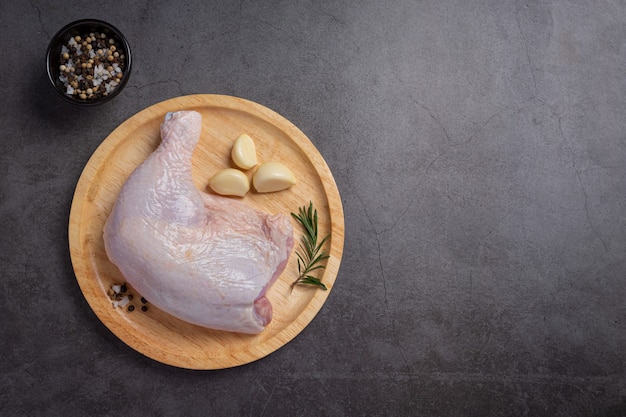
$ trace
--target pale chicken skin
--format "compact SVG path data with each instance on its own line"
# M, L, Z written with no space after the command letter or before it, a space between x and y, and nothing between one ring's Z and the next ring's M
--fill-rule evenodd
M184 321L208 328L252 334L260 333L272 319L272 307L265 295L268 288L284 270L293 247L293 230L288 215L282 214L273 215L259 211L241 201L200 191L193 183L191 157L201 135L201 115L193 110L167 114L161 128L162 143L131 175L123 186L104 228L105 249L109 258L118 268L128 283L150 302L164 311Z

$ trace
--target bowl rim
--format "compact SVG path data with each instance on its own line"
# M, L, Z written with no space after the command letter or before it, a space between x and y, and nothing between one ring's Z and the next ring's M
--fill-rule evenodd
M130 76L132 61L131 49L127 39L119 29L110 23L99 19L88 18L73 21L65 25L53 35L48 45L46 52L46 71L48 79L56 93L66 101L78 106L85 107L100 105L111 100L118 95L127 83ZM66 94L60 87L60 80L58 80L58 65L54 64L57 60L54 55L60 51L60 47L62 43L67 42L72 32L79 32L83 34L81 28L87 26L92 31L94 27L102 27L105 32L112 33L119 41L122 45L125 51L125 67L122 79L119 84L111 94L95 100L78 100Z

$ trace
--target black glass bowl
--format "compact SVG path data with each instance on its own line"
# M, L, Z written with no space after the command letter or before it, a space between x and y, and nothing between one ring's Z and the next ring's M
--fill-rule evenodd
M48 46L46 56L47 73L50 82L56 92L65 100L81 106L92 106L101 104L110 101L121 92L128 81L131 71L131 52L130 47L126 38L119 30L109 23L100 20L92 19L84 19L70 23L57 32L52 38ZM106 39L114 39L116 43L118 53L124 55L124 66L119 84L107 94L100 97L83 99L77 96L67 94L67 87L59 77L61 73L60 69L62 46L67 45L70 39L76 36L83 36L90 33L101 33L106 35Z

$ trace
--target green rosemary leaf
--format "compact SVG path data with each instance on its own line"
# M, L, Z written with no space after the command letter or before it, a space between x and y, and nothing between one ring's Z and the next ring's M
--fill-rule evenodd
M302 262L303 266L304 265L308 264L308 260L307 260L298 252L296 252L296 254L298 258L298 263Z
M315 247L314 252L316 253L320 251L323 245L327 240L329 236L327 236Z
M327 288L320 279L315 277L309 276L305 276L295 281L292 285L292 289L295 284L308 285L316 286L323 290L327 290Z
M323 254L321 254L317 256L317 257L310 261L309 265L313 266L314 265L323 260L327 259L330 256ZM318 265L322 267L324 266L320 265Z
M319 265L312 267L307 270L306 273L310 273L312 271L319 269L324 269L324 266L322 265Z

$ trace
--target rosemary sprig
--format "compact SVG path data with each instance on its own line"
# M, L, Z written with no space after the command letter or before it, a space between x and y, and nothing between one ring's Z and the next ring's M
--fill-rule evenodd
M318 244L318 223L317 210L313 208L313 204L311 201L308 208L304 206L299 208L299 214L290 213L302 226L304 230L300 245L301 252L295 251L298 258L298 278L292 283L291 288L298 284L312 285L327 291L326 285L322 283L321 279L311 275L312 271L326 268L321 262L331 257L321 248L330 236L330 235L325 236Z

